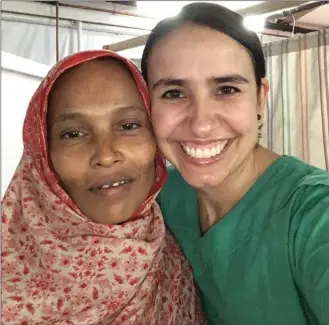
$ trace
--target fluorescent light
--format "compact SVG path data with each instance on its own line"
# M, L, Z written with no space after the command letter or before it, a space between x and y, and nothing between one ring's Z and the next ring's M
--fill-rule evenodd
M264 29L265 25L265 17L263 16L249 16L244 18L244 24L246 28L255 32L260 32Z
M189 3L194 2L192 1L137 1L137 5L138 11L150 17L161 19L168 17L171 17L177 15L184 6Z

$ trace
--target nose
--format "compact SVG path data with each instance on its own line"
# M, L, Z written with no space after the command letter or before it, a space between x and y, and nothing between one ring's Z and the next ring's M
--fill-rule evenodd
M114 164L122 162L125 159L117 146L117 141L112 137L107 135L98 138L97 140L93 142L93 154L91 160L91 165L94 167L98 167L102 166L105 167L110 167Z
M203 98L205 99L197 99L192 103L190 113L191 114L190 119L190 128L193 134L198 138L205 139L210 138L212 133L214 133L215 128L218 126L219 122L216 116L216 109L210 99Z

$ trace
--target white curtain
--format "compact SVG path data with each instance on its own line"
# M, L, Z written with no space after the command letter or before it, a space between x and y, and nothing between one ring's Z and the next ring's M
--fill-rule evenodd
M30 99L42 80L46 75L50 67L1 51L1 136L2 140L1 151L1 198L2 198L10 182L20 160L23 152L23 147L22 132L23 124L26 112Z
M329 171L329 47L329 29L283 40L265 44L263 47L266 58L267 70L267 75L270 82L270 92L268 100L264 126L262 131L263 137L261 144L278 153L293 155L315 166Z
M30 23L10 21L2 21L2 50L9 53L49 66L53 66L56 62L56 30L55 26L50 26ZM120 34L115 32L111 33L87 30L82 30L81 50L102 49L104 45L110 44L128 39L137 35ZM78 31L73 28L59 27L59 58L61 59L78 51Z

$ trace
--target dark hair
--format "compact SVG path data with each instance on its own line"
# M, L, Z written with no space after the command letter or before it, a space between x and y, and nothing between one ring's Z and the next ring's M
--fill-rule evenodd
M248 30L243 24L243 17L237 13L219 5L211 3L198 2L189 4L183 7L180 13L175 17L164 19L157 24L152 31L146 43L141 60L141 68L144 79L147 83L148 77L148 60L152 50L158 41L159 41L170 33L176 30L186 23L191 23L209 27L210 28L217 30L227 35L241 44L248 51L252 58L255 72L256 83L259 90L261 83L261 79L265 77L265 60L260 41L256 33Z

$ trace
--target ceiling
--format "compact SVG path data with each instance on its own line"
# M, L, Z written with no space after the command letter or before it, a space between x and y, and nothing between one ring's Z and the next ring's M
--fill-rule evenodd
M329 28L329 3L328 3L311 11L303 16L301 18L297 19L297 23L306 27L307 25L311 27L318 26L318 27Z
M189 3L197 2L199 1L137 1L137 7L138 11L150 17L159 18L161 19L166 17L171 16L178 14L182 7ZM264 2L265 1L205 1L207 2L211 2L219 4L228 8L232 10L237 10L250 7Z
M301 5L294 8L288 9L271 15L266 18L268 25L274 29L285 31L290 31L294 30L296 34L303 34L327 28L329 27L329 1L313 1Z
M123 5L135 7L137 6L137 1L114 1L117 3ZM104 1L107 2L115 2L113 1Z

